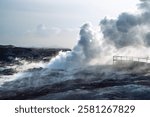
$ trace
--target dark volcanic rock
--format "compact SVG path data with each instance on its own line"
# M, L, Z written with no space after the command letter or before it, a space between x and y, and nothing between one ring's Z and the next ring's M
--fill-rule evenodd
M14 61L16 57L19 58L29 60L40 60L44 58L45 57L51 57L56 55L56 53L57 55L59 51L70 51L70 49L62 48L54 49L56 48L28 48L20 47L16 47L12 45L5 45L7 46L0 45L0 60L1 64L4 62L9 62L9 63Z
M17 72L13 69L5 69L1 71L0 70L0 75L12 75Z

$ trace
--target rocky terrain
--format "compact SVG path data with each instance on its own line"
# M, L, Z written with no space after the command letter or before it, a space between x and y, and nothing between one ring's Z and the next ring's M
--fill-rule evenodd
M0 99L10 100L15 100L36 99L45 100L43 99L50 100L48 99L61 100L82 100L88 100L109 99L114 100L118 99L129 100L127 99L134 100L149 100L150 98L150 75L145 73L138 73L131 69L129 71L123 70L125 69L120 70L115 68L111 66L95 66L91 67L90 65L90 67L71 72L55 70L56 71L49 71L47 75L41 76L39 75L41 71L39 69L34 72L34 76L30 77L25 77L21 79L17 79L13 81L5 83L0 89Z
M39 61L48 61L53 57L57 55L59 51L70 51L70 49L64 48L56 48L58 49L52 48L30 48L20 47L16 47L12 45L0 45L0 75L12 75L12 74L17 72L16 70L11 68L6 68L5 70L5 67L10 66L18 65L22 64L19 62L22 60L30 61L30 62L34 61L38 62Z
M0 60L1 64L3 62L7 62L7 63L11 62L15 60L15 58L20 58L28 60L40 60L44 58L44 57L48 57L55 56L57 54L58 54L59 51L70 51L70 49L64 48L56 48L58 49L52 48L30 48L16 47L12 45L0 45Z
M13 100L17 99L20 100L31 99L35 100L37 99L44 100L48 100L52 99L56 100L68 100L66 99L72 100L89 99L93 100L102 99L106 99L104 100L110 99L137 100L150 100L150 64L146 63L139 63L135 62L131 64L124 64L120 63L111 65L99 65L80 67L77 69L69 69L71 70L63 69L51 69L48 67L42 67L42 65L48 65L51 58L57 55L59 51L70 51L70 49L36 48L27 48L17 47L10 45L6 46L0 46L0 99L7 100Z

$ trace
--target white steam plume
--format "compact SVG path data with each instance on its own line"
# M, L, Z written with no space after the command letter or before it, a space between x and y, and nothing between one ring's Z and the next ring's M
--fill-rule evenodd
M114 19L109 20L105 18L100 23L100 25L101 31L95 30L91 24L85 24L81 27L80 34L80 39L77 44L73 49L71 52L60 52L59 55L52 59L49 64L48 67L54 69L64 69L68 68L79 67L91 64L101 64L112 63L112 59L113 55L137 56L141 57L145 57L149 56L150 46L150 1L148 0L140 0L141 2L139 9L142 11L138 14L134 15L135 14L124 13L120 14L118 18L119 19L113 20Z
M104 47L103 46L104 42L99 33L98 30L94 30L92 25L89 23L82 25L80 32L80 39L77 44L73 49L72 51L68 52L60 52L59 55L52 59L49 64L48 67L54 69L62 69L71 68L80 67L85 65L92 64L91 62L96 58L102 55L103 51L104 51Z
M59 76L55 75L54 74L54 78L50 77L51 71L53 74L53 69L64 69L62 70L74 69L82 67L85 67L89 65L105 64L112 63L112 59L114 55L132 56L145 57L149 56L150 48L150 1L148 0L141 0L140 8L141 12L140 14L135 14L137 15L127 13L123 13L115 20L110 20L106 19L106 18L101 21L99 30L94 28L90 23L85 24L81 27L80 34L80 38L75 46L72 50L72 51L65 52L61 52L49 62L46 66L46 68L39 71L31 72L30 71L26 73L16 74L18 76L14 76L18 79L24 78L24 86L28 85L28 81L31 86L36 86L40 84L41 85L51 82L52 82L53 79L55 82L60 80ZM62 79L65 77L60 76ZM29 67L30 68L31 67L27 65L27 67ZM45 80L48 79L48 81ZM18 82L15 83L18 84Z

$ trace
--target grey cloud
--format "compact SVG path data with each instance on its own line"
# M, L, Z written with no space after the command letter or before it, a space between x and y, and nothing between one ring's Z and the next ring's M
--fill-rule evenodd
M37 26L36 30L36 34L40 36L48 36L49 34L49 33L46 26L43 24L41 24Z
M119 17L117 21L116 20L116 24L118 31L127 33L129 29L137 25L138 24L139 24L138 18L136 16L126 13L122 13Z
M141 0L140 9L148 9L140 12L142 13L140 14L135 14L123 13L119 15L118 19L114 20L110 20L106 18L101 21L100 23L101 29L105 39L110 41L114 43L114 44L117 48L121 48L127 46L135 46L140 45L144 43L146 46L150 46L150 39L149 32L147 35L147 30L150 30L149 25L150 27L150 1L146 0ZM148 28L143 28L143 27L147 27Z
M140 3L139 8L147 11L150 10L150 1L148 0L139 0L141 1L141 5Z
M145 38L144 42L145 40L146 46L149 46L150 44L150 32L146 34Z
M30 35L40 37L50 37L52 35L59 35L57 34L61 33L62 30L60 28L54 27L49 27L44 24L40 24L36 26L36 28L31 29L27 31L27 35Z

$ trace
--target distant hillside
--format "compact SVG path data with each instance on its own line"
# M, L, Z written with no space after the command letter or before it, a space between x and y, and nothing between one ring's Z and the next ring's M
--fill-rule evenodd
M30 48L20 47L16 47L12 45L0 45L0 61L3 62L1 61L6 62L12 62L16 57L19 58L30 60L39 60L45 58L43 57L47 57L56 56L54 55L58 54L59 51L70 51L70 49L66 48Z

